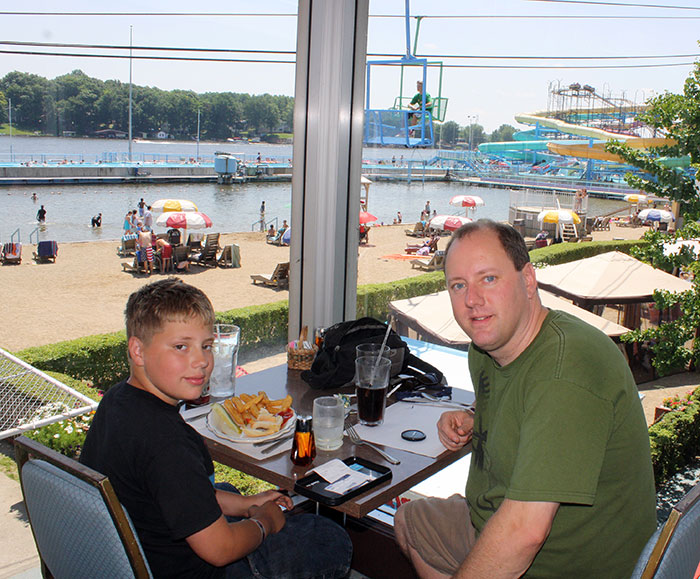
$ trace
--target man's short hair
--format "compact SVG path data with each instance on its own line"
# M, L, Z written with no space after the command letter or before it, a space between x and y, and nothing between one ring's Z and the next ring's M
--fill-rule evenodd
M215 312L209 299L200 289L185 283L178 278L170 277L146 285L130 295L125 311L127 338L136 337L145 342L149 341L153 335L161 330L166 322L180 321L195 317L204 324L213 326L215 322Z
M453 242L467 237L477 231L489 230L497 234L502 247L512 262L517 271L521 271L530 260L528 251L524 240L520 233L508 224L498 222L488 219L478 219L480 220L464 224L452 234L445 251L445 265L448 253Z

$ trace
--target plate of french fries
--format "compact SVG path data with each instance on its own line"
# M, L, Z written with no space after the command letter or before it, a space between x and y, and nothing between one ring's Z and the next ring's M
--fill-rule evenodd
M293 398L289 395L281 399L271 400L264 391L260 391L256 394L243 394L214 403L207 417L207 426L215 434L220 437L231 441L244 443L271 440L283 435L294 428L296 415L291 406Z

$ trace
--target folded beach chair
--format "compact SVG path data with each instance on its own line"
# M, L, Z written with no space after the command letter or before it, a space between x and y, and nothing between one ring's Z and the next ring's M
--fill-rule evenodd
M434 271L443 267L444 261L444 251L439 251L434 254L430 260L424 259L417 259L411 260L412 268L417 268L428 271Z
M55 262L58 251L58 245L56 241L40 241L37 245L36 250L33 255L36 262Z
M224 247L222 252L217 261L218 265L221 267L231 267L236 268L241 267L240 248L237 244L232 244Z
M250 276L254 284L260 281L263 285L280 289L287 288L289 283L289 262L285 263L281 263L277 265L272 275L268 276L260 274L255 274Z
M2 254L2 260L3 264L20 264L21 262L22 245L18 242L8 242L3 245Z

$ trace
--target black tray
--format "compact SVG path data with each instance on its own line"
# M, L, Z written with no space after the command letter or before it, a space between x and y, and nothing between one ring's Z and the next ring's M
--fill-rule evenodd
M295 482L294 491L299 494L320 503L330 506L336 506L367 491L392 478L392 473L390 468L372 462L359 457L348 457L342 461L350 467L357 465L355 469L375 476L375 478L357 487L342 495L324 490L331 484L314 472Z

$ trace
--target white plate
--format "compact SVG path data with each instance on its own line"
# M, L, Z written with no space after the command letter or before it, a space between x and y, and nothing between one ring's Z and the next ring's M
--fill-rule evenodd
M274 440L289 432L294 428L296 419L296 413L292 410L293 414L282 427L279 431L265 436L257 437L250 437L243 433L239 435L226 434L221 432L212 425L209 420L211 413L207 414L207 418L206 422L207 428L217 436L230 441L238 443L251 443Z

